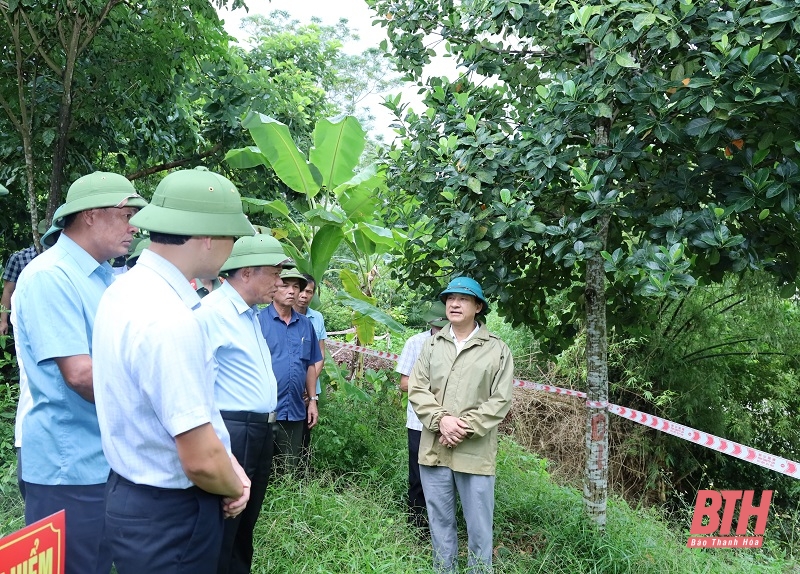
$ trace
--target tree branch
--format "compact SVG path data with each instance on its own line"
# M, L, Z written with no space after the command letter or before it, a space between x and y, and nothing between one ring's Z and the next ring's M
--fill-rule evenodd
M102 24L103 24L108 15L112 9L122 2L122 0L108 0L95 24L91 26L83 42L80 46L77 53L78 54L82 53L91 42Z
M63 69L56 64L49 55L42 47L44 39L40 39L26 13L24 9L19 9L20 13L25 23L34 45L35 49L43 59L48 66L56 73L59 78L63 78Z
M727 356L748 356L757 355L761 356L774 355L791 357L792 355L787 353L779 352L760 352L756 351L754 352L732 352L696 357L688 361L687 360L687 364L693 362L704 359L724 357Z
M178 167L182 167L194 161L208 157L214 154L220 150L222 146L222 143L218 143L206 151L191 157L161 164L144 169L133 173L126 176L129 180L133 181L150 175Z

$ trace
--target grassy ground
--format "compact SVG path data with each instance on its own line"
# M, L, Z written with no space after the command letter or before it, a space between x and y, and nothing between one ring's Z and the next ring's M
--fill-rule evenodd
M403 511L406 479L404 414L397 398L390 392L366 401L333 392L323 408L323 423L314 434L314 464L302 479L282 479L271 484L257 529L254 573L430 573L430 547L407 525ZM680 533L671 529L656 511L630 508L622 499L609 500L607 530L599 534L584 520L581 493L553 482L547 472L547 463L504 437L498 458L495 527L495 564L497 574L664 573L800 573L797 563L781 557L776 548L752 550L701 550L685 548L688 523ZM13 456L4 451L5 462L0 479L0 531L7 533L21 527L22 507L16 490ZM467 545L462 526L462 549Z

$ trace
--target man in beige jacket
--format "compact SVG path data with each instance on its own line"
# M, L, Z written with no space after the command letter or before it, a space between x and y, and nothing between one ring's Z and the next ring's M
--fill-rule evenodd
M456 491L460 499L467 527L469 555L468 568L470 572L492 572L494 490L497 447L497 427L510 409L513 386L513 360L509 347L475 319L487 311L488 305L479 284L471 278L460 277L451 281L439 297L445 304L449 325L427 341L414 367L409 383L409 400L423 425L419 451L420 473L426 500L433 548L435 571L442 573L455 572L457 554Z

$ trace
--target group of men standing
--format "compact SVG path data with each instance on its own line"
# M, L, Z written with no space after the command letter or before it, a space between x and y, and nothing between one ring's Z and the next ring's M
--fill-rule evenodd
M274 457L283 471L296 469L310 429L318 422L319 379L326 335L321 316L307 307L314 293L314 278L297 272L278 240L256 232L243 213L241 199L233 183L220 175L201 168L174 172L162 180L148 205L124 176L99 171L75 180L53 221L61 236L49 250L31 260L19 276L11 306L19 359L30 386L19 455L27 524L66 509L68 573L108 574L113 561L119 574L164 573L249 573L253 555L253 531L263 501ZM475 572L491 570L497 428L511 406L513 361L508 347L480 322L489 307L480 285L469 277L451 280L428 319L431 330L408 340L399 364L402 388L408 391L409 507L415 525L429 524L437 572L455 572L457 554L456 497L460 498L469 534L469 568ZM138 229L148 230L150 243L131 270L116 278L108 261L127 254ZM213 285L221 272L228 276L222 284ZM207 287L202 303L197 283Z
M30 262L19 277L13 304L15 337L29 386L31 408L24 414L20 455L27 524L66 509L67 535L67 572L108 574L113 561L119 574L162 571L174 573L249 572L253 553L252 533L264 496L272 462L273 428L299 427L299 441L277 445L289 468L296 463L295 443L302 445L303 429L318 422L316 382L322 360L317 334L306 316L290 309L286 318L285 303L312 281L296 272L277 239L256 232L243 213L240 195L230 180L204 169L176 171L163 179L148 205L125 177L100 171L77 179L53 219L62 232L54 246ZM115 279L108 261L127 253L137 230L148 230L151 244L140 254L134 268ZM228 279L201 301L190 280L215 280L223 269ZM257 306L271 302L270 317ZM274 330L280 334L274 347L270 341Z

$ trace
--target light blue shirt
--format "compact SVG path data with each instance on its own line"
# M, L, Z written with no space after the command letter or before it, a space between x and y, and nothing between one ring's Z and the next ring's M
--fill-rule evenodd
M188 281L174 265L150 250L145 250L134 268L120 277L105 294L98 309L93 340L94 346L93 372L97 410L104 452L113 470L131 482L165 488L184 489L193 486L182 469L174 437L210 422L226 449L230 454L230 438L214 401L214 377L210 344L192 310L201 300Z
M268 413L275 411L277 403L277 383L272 369L270 351L261 332L257 306L248 306L236 289L227 281L205 297L195 314L210 342L214 360L215 392L216 405L222 411L242 411L258 413Z
M306 312L306 316L311 322L317 336L318 341L322 341L327 339L327 334L323 317L321 313L308 307ZM316 386L316 393L318 396L321 392L321 386L320 379L317 377ZM323 359L324 361L324 354Z
M22 424L22 447L26 452L22 472L23 481L45 485L87 485L103 483L107 480L109 467L103 454L95 405L85 400L67 385L54 359L79 355L93 355L92 339L96 310L103 294L114 279L109 263L100 263L66 235L62 234L57 243L26 266L21 275L15 293L16 320L15 333L28 379L32 405Z

